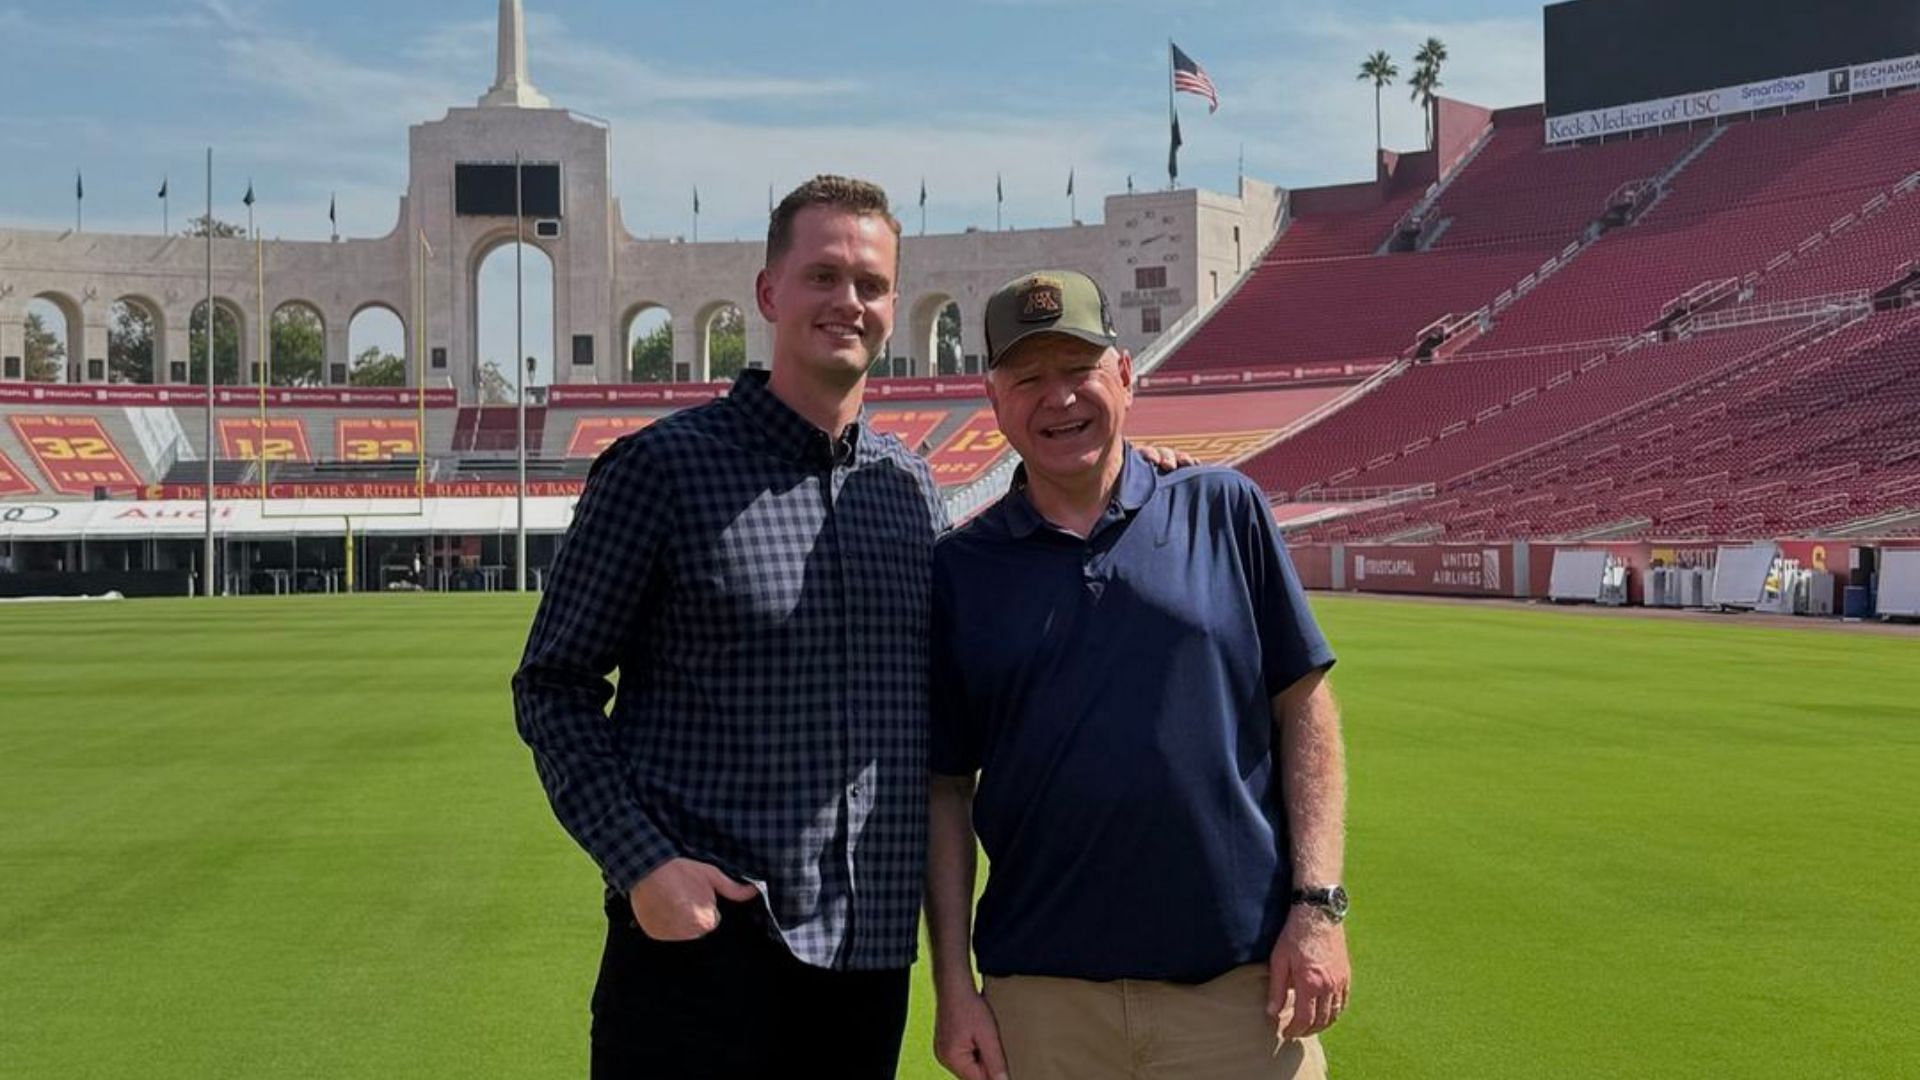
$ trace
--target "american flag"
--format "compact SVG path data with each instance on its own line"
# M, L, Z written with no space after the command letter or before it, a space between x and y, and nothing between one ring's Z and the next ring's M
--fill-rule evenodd
M1176 45L1169 41L1172 61L1172 89L1177 92L1187 92L1206 98L1209 102L1209 113L1217 112L1219 102L1216 89L1212 81L1201 66Z

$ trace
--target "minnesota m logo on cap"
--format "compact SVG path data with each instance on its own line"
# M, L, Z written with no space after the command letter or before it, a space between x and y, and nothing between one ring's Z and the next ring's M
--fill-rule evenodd
M1058 278L1036 274L1025 279L1017 288L1020 304L1019 320L1024 323L1047 322L1057 319L1063 314L1063 284Z
M1119 341L1105 299L1097 283L1083 272L1065 269L1048 269L1028 273L1001 286L987 301L984 323L990 369L1017 343L1033 335L1062 334L1100 345L1113 346Z

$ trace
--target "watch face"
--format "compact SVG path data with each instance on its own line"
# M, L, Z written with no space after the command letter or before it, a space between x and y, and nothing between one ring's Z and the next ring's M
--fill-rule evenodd
M1345 919L1349 909L1349 897L1343 886L1334 886L1328 893L1328 910L1338 919Z

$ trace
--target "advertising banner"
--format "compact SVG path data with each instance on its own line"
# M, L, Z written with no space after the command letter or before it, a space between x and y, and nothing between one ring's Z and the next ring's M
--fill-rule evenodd
M423 493L420 485L411 481L354 482L350 481L320 481L292 483L268 483L266 495L270 499L415 499ZM512 481L454 481L426 483L423 494L428 498L510 498L515 495ZM529 497L580 495L584 489L584 479L564 480L529 480L526 491ZM143 497L154 500L194 500L202 498L203 486L196 484L161 484L142 488ZM215 484L216 499L259 500L262 491L259 484Z
M13 415L8 418L15 432L29 450L54 492L71 495L91 495L96 487L120 489L138 486L142 480L111 440L98 417L82 414L50 414L46 415Z
M729 393L730 384L726 382L657 384L552 386L547 390L547 403L552 407L575 408L612 407L635 405L687 405L711 400ZM876 378L870 381L865 393L867 400L960 400L984 397L980 376L925 378Z
M178 385L151 386L0 383L0 404L204 407L206 399L205 387ZM409 388L268 388L266 395L269 406L373 408L412 407L418 405L418 394ZM215 403L222 407L258 407L260 396L259 388L237 387L215 388ZM450 388L431 388L425 391L425 404L432 408L449 408L458 405L457 392Z
M1546 118L1546 142L1551 144L1728 116L1920 84L1920 54L1777 78L1669 97Z
M1355 591L1509 597L1516 595L1511 573L1512 545L1349 545L1343 549L1346 562L1346 587Z

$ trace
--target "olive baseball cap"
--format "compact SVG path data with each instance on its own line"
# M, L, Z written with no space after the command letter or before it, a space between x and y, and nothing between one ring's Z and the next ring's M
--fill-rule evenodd
M1018 343L1037 334L1055 333L1068 335L1097 345L1110 346L1117 344L1118 337L1104 293L1088 275L1074 270L1047 269L1026 274L1000 287L987 301L984 318L988 368L992 368Z

